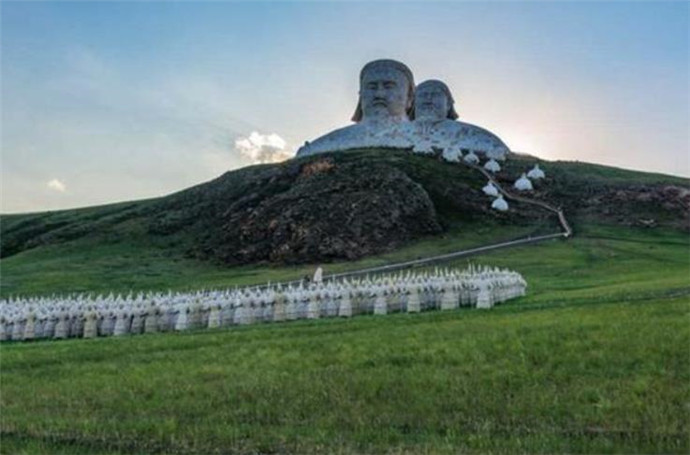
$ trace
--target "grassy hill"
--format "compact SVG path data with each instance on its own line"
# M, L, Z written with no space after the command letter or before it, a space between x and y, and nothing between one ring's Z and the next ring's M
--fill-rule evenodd
M0 216L1 295L149 289L185 289L297 279L312 271L317 263L328 263L325 270L330 273L410 259L559 230L555 217L543 210L515 202L505 215L488 209L490 200L479 191L486 181L473 169L399 151L362 151L293 160L282 164L254 166L227 173L213 181L161 198L73 210ZM682 195L690 185L689 179L630 171L583 163L538 161L547 173L546 181L538 183L533 197L563 207L576 232L592 224L619 226L654 226L658 229L688 229L688 195ZM394 191L398 183L406 187L413 199L425 194L433 206L430 213L421 202L413 217L427 220L411 229L402 209L384 212L381 206L391 206L407 199ZM538 160L530 157L513 156L498 177L506 187ZM273 223L285 229L265 231ZM385 224L397 213L399 223ZM242 259L232 256L236 251L244 251ZM262 249L248 250L248 246L263 245ZM345 256L357 249L355 257ZM343 240L334 246L331 239ZM358 177L369 184L356 183Z
M7 344L2 345L2 386L0 424L3 453L51 454L186 453L515 453L688 453L690 445L687 405L690 400L690 326L686 323L690 312L690 242L686 234L673 230L588 226L570 241L558 240L489 254L475 261L519 270L530 283L527 296L487 311L463 309L453 311L321 320L136 337Z
M687 231L687 179L631 172L586 163L541 163L550 178L535 189L536 197L564 207L577 235L572 238L492 252L472 261L519 270L529 283L528 295L485 312L474 309L284 323L146 336L2 344L0 454L239 453L685 453L689 452L690 347L690 238ZM212 287L291 279L312 271L314 264L256 263L232 266L195 249L210 238L201 236L210 221L223 219L226 196L236 191L251 195L239 182L266 182L252 210L285 193L261 176L291 174L310 190L323 182L318 174L302 176L303 166L321 162L322 157L297 161L286 167L264 166L232 172L214 181L164 198L68 211L2 217L2 294ZM475 192L485 182L467 168L404 154L364 151L331 158L331 164L365 159L396 169L428 193L441 232L410 237L395 247L351 261L333 259L325 268L331 272L415 258L558 229L554 219L513 203L507 215L486 210L487 200ZM504 183L535 163L531 157L516 157L507 164ZM447 265L463 267L468 260L458 260Z

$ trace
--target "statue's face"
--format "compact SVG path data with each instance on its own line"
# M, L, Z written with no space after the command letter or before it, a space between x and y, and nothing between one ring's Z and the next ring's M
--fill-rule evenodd
M447 118L449 107L449 101L445 92L439 85L433 84L423 84L415 90L415 118L431 120L441 120Z
M409 82L404 74L395 68L386 68L376 67L365 72L362 77L360 91L360 96L363 118L405 117L407 110L410 106L412 101L408 95L408 86Z

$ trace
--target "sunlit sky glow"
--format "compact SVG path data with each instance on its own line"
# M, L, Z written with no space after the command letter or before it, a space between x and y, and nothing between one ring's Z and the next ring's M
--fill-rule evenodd
M461 120L486 127L501 137L511 149L549 159L579 160L633 169L689 176L689 5L685 2L490 2L397 3L231 2L3 2L1 6L2 212L40 211L159 196L211 179L229 170L274 158L259 148L264 144L283 145L276 156L293 152L298 145L348 122L356 103L359 70L365 62L378 58L394 58L409 64L418 82L431 78L446 80L452 91Z

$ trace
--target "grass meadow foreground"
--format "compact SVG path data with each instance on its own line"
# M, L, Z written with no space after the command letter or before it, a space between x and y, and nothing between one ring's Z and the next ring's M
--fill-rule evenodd
M473 261L510 267L524 274L530 286L527 296L487 311L463 309L454 311L294 322L218 330L104 339L6 344L2 346L2 453L164 453L303 452L483 453L492 452L687 453L690 448L689 432L690 374L690 264L688 236L682 233L589 227L573 239L496 252Z

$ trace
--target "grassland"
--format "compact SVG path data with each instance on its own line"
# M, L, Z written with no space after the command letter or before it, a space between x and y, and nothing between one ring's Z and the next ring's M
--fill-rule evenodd
M157 241L143 232L131 235L127 241L105 241L102 236L84 237L65 243L31 249L2 260L1 266L3 278L0 283L2 296L84 292L126 292L142 290L182 290L258 284L299 279L308 274L313 274L316 265L288 266L253 265L228 268L187 257L182 252L165 244L166 240ZM503 241L544 232L559 232L555 222L528 226L468 225L452 228L446 235L419 240L390 253L365 258L359 261L332 263L325 266L327 273L336 273L415 259ZM140 228L135 226L131 228L134 233Z
M311 321L123 338L5 343L0 348L0 454L246 453L688 453L690 449L690 241L687 233L668 229L662 222L683 213L651 201L618 205L612 215L586 210L581 194L596 195L640 185L688 185L687 179L628 171L583 163L549 163L543 197L565 207L577 236L493 253L470 259L475 263L507 267L522 272L529 284L528 295L488 311L468 310ZM3 235L0 288L1 296L61 293L211 288L295 279L313 271L315 264L293 267L262 264L228 268L190 258L185 252L200 232L151 235L151 220L160 199L50 213L2 216ZM448 228L445 235L421 239L395 251L357 261L325 264L327 274L402 261L558 230L555 222L513 223L468 216L453 220L455 198L464 195L452 182L476 179L464 169L404 155L361 152L368 159L394 162L424 184ZM507 163L506 175L515 176L533 164L534 158L517 157ZM658 219L662 227L644 230L621 227L641 217ZM196 189L233 189L243 173ZM445 265L466 266L466 258ZM185 199L185 191L169 198Z
M304 452L483 453L687 453L690 449L688 406L690 399L690 241L686 233L580 225L576 238L491 253L472 261L509 267L522 272L530 285L528 296L487 311L467 310L266 325L233 329L123 338L2 345L1 453L213 453Z

